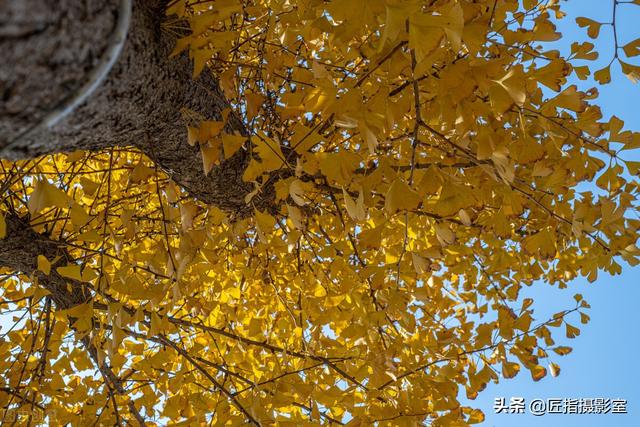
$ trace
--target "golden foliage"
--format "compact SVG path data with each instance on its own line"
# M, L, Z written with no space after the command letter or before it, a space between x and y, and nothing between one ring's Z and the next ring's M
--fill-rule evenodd
M3 161L4 207L30 216L31 227L66 248L69 265L39 255L36 268L46 276L54 274L90 285L92 301L63 312L53 311L48 295L33 278L6 271L2 293L6 306L26 314L0 343L1 405L37 402L61 421L81 426L99 417L105 424L129 418L128 405L135 405L149 423L219 424L302 425L345 423L352 425L415 425L429 420L435 426L460 426L483 421L483 412L459 404L459 386L473 399L492 381L513 377L526 368L534 380L561 372L556 362L541 360L570 353L570 347L555 345L559 328L571 339L580 333L568 320L589 307L578 295L575 306L547 320L533 318L534 301L518 297L522 287L541 281L561 287L580 275L595 281L600 270L619 274L622 260L634 265L638 262L636 207L638 162L625 162L623 153L640 147L640 134L625 130L620 119L603 120L595 89L585 92L566 82L573 72L581 80L591 73L589 67L573 63L596 58L593 43L574 44L570 58L539 45L560 38L553 21L563 16L559 1L507 0L348 0L328 2L319 0L174 0L167 13L188 22L192 33L177 42L176 53L186 49L194 60L194 74L214 70L230 103L251 129L250 140L223 132L224 122L204 122L185 131L190 144L202 147L204 172L242 148L254 154L243 176L260 192L274 185L275 208L243 219L192 199L138 152L126 149L54 156L12 164ZM95 345L99 360L106 360L127 393L116 393L77 341L83 336ZM578 22L594 38L603 25L582 17ZM638 40L623 46L627 56L638 55ZM609 68L595 74L600 83L610 80ZM626 73L636 79L637 66L627 65ZM0 216L0 236L7 226Z

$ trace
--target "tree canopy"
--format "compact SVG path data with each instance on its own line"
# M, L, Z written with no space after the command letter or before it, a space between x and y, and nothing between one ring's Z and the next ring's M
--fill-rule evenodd
M482 411L459 403L460 389L472 400L490 383L526 372L535 380L560 373L559 358L572 350L561 340L578 336L589 305L578 293L574 305L548 319L535 317L536 301L519 297L524 286L565 286L579 276L595 282L600 272L620 273L623 264L637 265L639 162L630 160L640 144L640 133L629 131L618 117L605 118L597 104L598 89L582 90L567 80L593 77L605 85L618 65L632 81L640 77L631 57L640 55L640 39L626 42L614 24L579 18L577 22L593 40L603 31L615 31L615 54L607 68L595 69L589 63L598 57L597 42L574 42L568 56L544 44L562 38L555 25L564 15L558 0L171 0L160 30L175 37L175 49L166 62L186 55L194 61L191 77L224 98L223 107L209 115L186 106L180 112L181 137L200 154L186 185L180 169L159 162L162 139L141 146L132 136L130 144L2 162L2 201L0 221L1 310L3 319L0 344L0 403L5 413L24 407L66 424L217 425L404 425L465 426L483 421ZM209 192L196 187L222 170L231 178ZM614 11L640 4L640 0L603 2Z

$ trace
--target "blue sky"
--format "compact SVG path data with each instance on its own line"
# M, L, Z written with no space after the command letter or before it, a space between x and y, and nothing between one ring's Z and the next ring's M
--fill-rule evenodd
M525 369L516 378L489 385L470 405L482 409L487 417L482 427L527 427L531 426L560 427L633 427L640 425L640 349L640 267L623 266L623 274L613 277L602 272L594 284L582 279L576 280L564 291L541 283L526 289L524 297L533 297L536 301L536 318L542 320L557 312L574 306L573 294L580 292L592 307L588 312L592 322L581 326L580 336L571 340L565 339L562 344L573 346L573 352L565 357L554 356L552 360L561 365L561 375L555 378L549 375L536 383ZM591 415L567 415L495 414L493 407L495 397L524 397L528 403L533 398L592 398L627 399L627 414ZM624 121L628 129L640 131L640 84L634 84L620 72L619 65L612 68L612 84L599 86L592 79L584 82L573 79L569 83L575 83L584 89L596 86L600 93L599 103L606 117L615 115ZM562 0L562 8L569 14L558 26L567 39L555 44L564 54L569 51L570 40L588 40L585 31L576 25L574 17L583 16L603 22L611 22L613 0ZM640 36L640 5L620 5L617 16L618 36L622 45ZM613 35L610 27L602 26L600 38L594 43L601 55L596 64L606 65L613 56ZM640 160L640 153L627 152L622 156L627 160Z

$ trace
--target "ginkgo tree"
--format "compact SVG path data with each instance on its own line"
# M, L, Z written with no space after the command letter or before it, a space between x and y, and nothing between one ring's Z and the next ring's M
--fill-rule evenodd
M562 37L555 25L565 15L558 0L96 0L91 2L31 0L0 5L0 46L11 60L2 65L0 264L1 268L0 401L3 422L57 425L407 425L462 426L483 422L482 410L460 404L460 389L472 400L491 382L529 372L534 381L560 372L559 358L572 351L563 340L580 335L579 324L588 323L588 303L577 293L574 305L550 318L535 318L536 301L519 295L524 286L566 286L578 276L595 282L600 272L620 273L623 264L636 265L639 257L637 208L640 162L631 160L640 140L618 117L605 118L597 105L598 89L583 90L568 81L595 79L604 84L618 68L633 81L640 78L640 67L632 63L640 44L619 31L615 24L580 17L576 22L594 40L604 31L614 31L615 53L606 69L593 68L598 42L574 42L566 55L545 45ZM602 7L632 8L640 2L612 0Z

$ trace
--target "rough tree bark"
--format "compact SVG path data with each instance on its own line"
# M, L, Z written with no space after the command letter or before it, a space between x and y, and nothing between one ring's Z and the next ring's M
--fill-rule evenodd
M41 286L49 292L56 310L65 310L91 301L93 297L93 292L90 284L61 276L56 270L57 267L73 264L74 260L68 253L63 245L44 234L38 233L33 230L25 218L21 218L13 213L5 217L6 225L6 237L0 240L0 266L7 267L14 271L28 275ZM78 337L80 344L85 348L96 367L100 372L108 388L114 392L124 396L127 394L120 381L106 361L98 357L98 350L88 335ZM37 269L37 258L40 254L53 261L50 273L45 274ZM127 406L133 418L137 421L138 425L145 426L145 420L129 398ZM70 319L70 325L72 329L74 320Z
M132 0L130 19L126 28L126 37L115 63L99 86L79 105L51 126L45 124L85 91L94 71L113 55L113 45L122 41L117 32L126 16L126 0L65 0L57 2L46 0L20 0L0 3L0 50L4 53L0 68L0 157L8 159L32 158L44 154L73 151L78 149L96 151L112 147L136 146L193 196L229 212L239 212L247 209L244 198L253 188L241 178L250 157L246 150L240 150L232 157L224 161L205 177L199 148L188 145L181 110L187 108L209 119L219 118L221 111L229 106L212 74L203 72L200 78L192 80L190 61L185 54L168 59L176 38L162 24L165 0ZM229 131L247 134L241 120L231 114L227 126ZM260 203L264 195L254 200Z
M113 147L137 147L189 193L204 202L241 216L252 210L245 202L245 197L253 188L241 179L250 157L246 150L239 150L232 158L224 160L205 177L199 148L188 145L181 110L187 108L208 119L220 119L222 110L229 106L214 78L205 71L196 81L192 79L190 62L185 54L169 60L175 37L161 27L165 1L159 0L59 0L0 1L0 51L4 54L0 66L0 158L13 160L78 150L100 151ZM65 310L92 300L94 292L88 284L61 277L55 267L74 263L62 243L34 231L27 220L10 213L5 218L7 226L5 239L0 239L0 266L29 276L49 291L56 310ZM100 362L94 345L86 336L79 339L102 374L109 388L120 394L126 393L106 362ZM37 270L37 255L56 260L48 276ZM226 131L248 134L238 117L230 115ZM259 209L271 204L270 194L261 194L252 200ZM128 406L133 418L142 426L144 421L131 401ZM101 67L109 72L99 79ZM126 28L126 39L118 32Z
M39 155L80 150L100 151L113 147L135 146L145 153L174 180L193 196L204 202L241 216L253 210L245 202L245 197L253 188L241 179L250 155L245 149L225 160L205 176L199 148L188 145L181 110L186 107L206 118L220 118L222 110L230 106L213 76L204 71L197 80L192 79L191 66L186 53L169 60L176 36L161 28L166 0L62 0L56 3L45 0L23 0L0 2L0 48L4 56L0 66L0 157L9 159L33 158ZM57 309L66 309L90 301L91 293L86 284L65 279L55 271L55 266L73 263L61 243L36 232L30 227L28 219L10 213L5 219L7 224L6 237L0 240L0 266L31 276L50 292ZM73 104L79 93L87 92L87 84L95 77L94 72L110 59L114 60L107 73L80 103ZM50 275L44 275L36 269L38 255L58 260ZM226 131L247 135L247 131L239 118L230 113ZM253 199L253 206L264 208L270 205L272 197L264 192ZM121 50L114 53L113 45L121 44Z
M73 261L61 243L34 231L26 220L15 215L8 215L5 219L7 227L5 239L0 239L0 266L8 267L14 271L23 273L37 280L38 284L49 291L57 309L68 309L91 300L92 293L85 283L79 282L68 278L64 278L57 273L56 267L65 266ZM49 276L37 270L37 255L43 255L49 260L58 260L53 263Z

